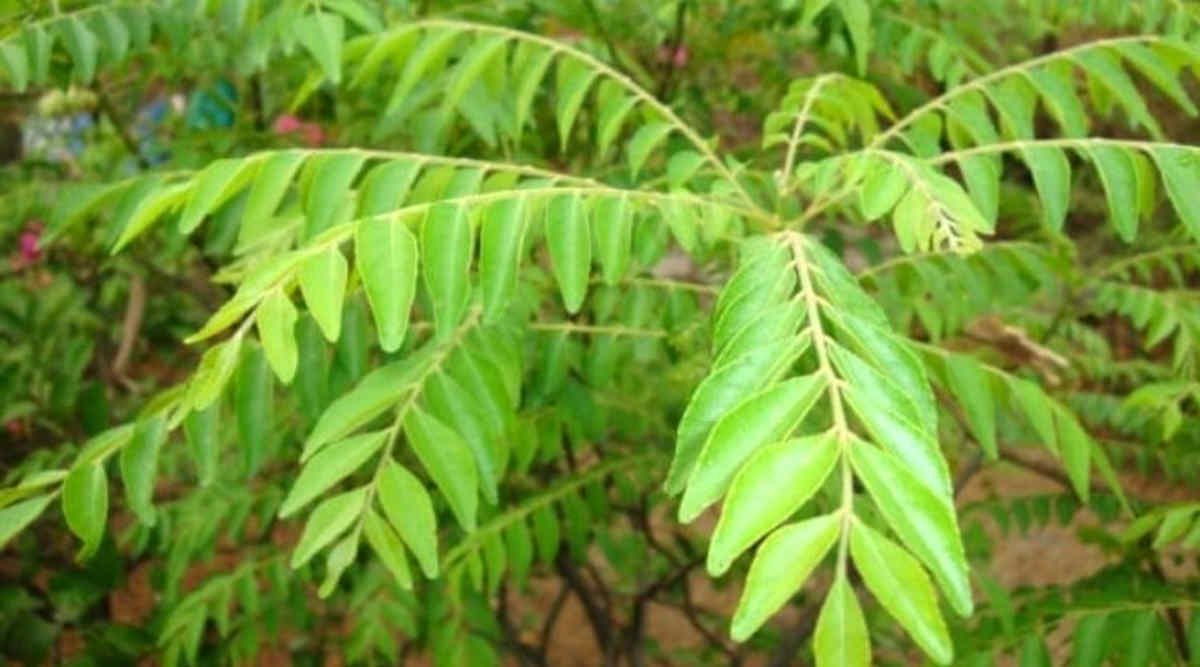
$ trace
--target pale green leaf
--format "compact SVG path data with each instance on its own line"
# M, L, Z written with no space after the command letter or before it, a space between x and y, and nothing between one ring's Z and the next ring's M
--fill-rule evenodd
M733 478L747 458L763 446L783 440L794 430L822 394L826 386L824 374L814 374L787 380L748 397L717 422L704 445L688 480L679 511L679 520L689 522L724 494Z
M730 632L735 641L743 641L752 635L794 595L798 592L814 569L837 540L842 522L838 515L827 515L784 526L773 532L760 546L751 565L742 594L732 620Z
M156 517L153 498L158 462L159 451L166 440L167 433L165 421L160 417L153 417L138 422L132 440L120 451L119 466L125 489L125 496L129 507L144 525L154 525Z
M723 575L735 558L799 509L820 487L838 459L839 448L833 434L829 433L791 440L766 446L750 457L735 477L725 500L720 518L711 539L707 560L707 571L714 576ZM764 493L764 489L773 489L772 493Z
M6 507L0 510L0 547L4 546L17 534L38 518L54 498L52 493L24 500Z
M545 233L555 277L560 289L564 304L568 312L574 314L580 309L587 293L591 264L591 243L589 221L580 198L573 195L560 195L553 198L547 206L545 221Z
M197 228L204 217L218 208L244 187L255 177L261 162L261 158L224 158L212 162L195 177L195 183L179 220L178 227L181 233L189 234Z
M288 518L359 468L384 445L389 435L387 430L358 435L327 446L305 463L278 511L279 518Z
M327 12L317 11L297 19L292 29L298 41L313 57L318 63L331 83L338 85L341 80L341 65L345 26L342 16Z
M470 266L474 251L474 239L471 225L463 208L453 204L435 204L429 211L422 225L420 242L424 283L432 303L436 334L441 338L446 338L455 331L466 310L470 293Z
M429 475L447 500L459 524L468 532L475 530L479 483L478 474L471 450L458 434L433 416L414 406L405 418L404 429L408 442Z
M285 384L290 383L294 376L298 365L298 349L295 336L295 327L298 317L297 311L290 299L282 290L273 290L260 304L256 312L256 325L266 357L277 377Z
M412 574L400 539L392 528L372 509L368 509L364 518L363 529L368 543L380 558L384 565L393 575L401 588L407 590L412 590L413 586Z
M868 667L871 663L871 652L869 634L863 614L856 595L844 576L838 576L829 591L820 611L814 631L813 648L817 667Z
M348 271L347 263L339 248L334 245L319 253L306 259L301 263L297 272L300 289L308 309L327 340L334 342L338 340L341 334L341 326ZM367 225L380 223L367 222L362 224Z
M953 658L953 647L940 612L933 587L928 577L916 560L900 547L859 521L854 521L850 536L850 551L856 567L867 587L881 604L931 658L939 664L948 664Z
M674 128L671 124L663 122L655 122L640 126L628 143L626 151L629 167L635 179L649 155L659 144L663 142Z
M390 460L384 463L379 475L377 488L380 504L391 524L414 555L428 578L437 578L439 571L437 549L437 524L431 498L421 482L404 467Z
M496 201L485 209L481 221L479 270L485 321L493 321L504 313L515 297L517 288L517 276L519 271L527 227L524 197Z
M82 540L83 544L77 555L77 561L85 561L95 554L104 537L108 511L108 490L107 479L102 462L98 461L77 466L70 471L63 482L61 496L61 505L67 525L71 532Z
M296 547L294 548L290 564L293 569L301 567L320 551L336 539L358 519L363 509L367 494L367 487L361 487L324 500L311 513Z

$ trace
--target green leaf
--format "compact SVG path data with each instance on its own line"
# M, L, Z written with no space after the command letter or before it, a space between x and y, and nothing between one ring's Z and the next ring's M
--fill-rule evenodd
M300 18L294 24L292 29L298 41L313 57L321 67L329 81L336 86L341 82L341 61L345 27L342 16L326 12L317 11Z
M877 220L885 215L895 207L900 198L908 192L909 182L905 172L885 160L872 160L862 185L859 189L859 206L864 218L869 221Z
M192 410L203 410L217 401L233 373L240 357L242 338L237 336L208 349L203 356L192 378L188 384L188 404Z
M1134 164L1128 153L1122 148L1106 145L1088 146L1087 151L1091 156L1098 172L1105 191L1112 222L1122 240L1132 242L1136 236L1138 224L1138 206L1139 198L1138 179Z
M312 159L308 168L311 174L307 184L305 203L306 223L302 239L312 239L332 226L338 212L346 204L351 186L366 160L365 156L359 153L338 153L320 155ZM359 226L371 226L371 220Z
M561 149L565 151L570 133L579 110L592 83L598 75L597 71L582 61L574 58L564 57L559 60L556 75L556 117Z
M889 613L933 660L940 664L949 664L953 657L953 647L940 612L933 587L928 577L916 560L900 547L859 521L854 521L851 528L850 551L856 567L868 589Z
M113 222L113 229L120 231L112 249L114 255L145 231L164 214L181 203L189 192L189 185L185 183L162 186L160 181L155 178L151 178L131 188L118 206ZM130 195L142 195L135 201L130 201Z
M189 234L197 228L204 217L229 200L232 196L243 188L255 177L261 162L260 158L226 158L213 161L195 177L195 183L190 192L190 196L178 222L178 230L184 234Z
M54 498L53 493L30 498L6 507L0 511L0 547L4 546L15 536L41 515L44 510Z
M357 532L352 532L331 549L326 559L326 575L318 590L318 598L325 599L332 593L345 570L355 561L359 542L359 536Z
M94 77L96 68L99 49L99 41L78 16L71 16L58 21L56 25L59 29L59 35L72 60L73 68L73 78L82 83L90 83Z
M266 357L277 377L285 384L290 383L295 375L298 363L298 350L295 334L295 327L298 317L297 311L290 299L282 290L274 290L262 301L256 312L256 324Z
M620 131L625 119L637 104L638 98L625 94L615 83L605 82L613 87L613 94L603 96L604 100L600 106L597 121L596 142L599 155L605 156Z
M405 60L402 74L384 112L384 116L389 115L401 107L408 97L409 93L427 71L440 69L450 51L460 39L461 34L458 29L430 29L413 52Z
M82 540L83 544L76 557L78 561L85 561L95 554L104 537L108 511L108 491L107 480L102 461L96 461L75 467L69 472L62 485L61 503L65 520L71 532Z
M514 97L514 128L518 138L522 132L526 123L533 100L551 62L556 55L555 51L522 39L518 45L514 59L514 76L516 80L516 87ZM521 67L517 69L517 63L521 63Z
M1070 164L1064 152L1057 148L1031 146L1022 149L1022 156L1032 175L1042 205L1044 221L1049 228L1055 231L1061 231L1070 205L1071 177Z
M1152 657L1156 642L1159 622L1158 617L1158 611L1152 609L1137 612L1132 619L1131 637L1127 650L1124 664L1128 667L1137 667L1152 664Z
M1056 417L1058 428L1058 438L1063 464L1077 494L1084 502L1088 501L1090 493L1090 470L1092 447L1092 439L1072 415L1060 410Z
M1074 634L1071 667L1086 667L1104 664L1105 657L1108 652L1108 636L1112 631L1107 628L1108 615L1103 614L1094 614L1085 617L1079 621Z
M675 452L664 487L668 493L675 494L683 490L713 426L742 400L773 381L795 358L804 349L789 338L763 345L725 363L711 372L694 392L679 422Z
M306 462L280 507L278 512L279 518L288 518L359 468L384 445L390 435L387 430L358 435L327 446Z
M572 314L578 312L586 296L590 273L591 257L591 244L589 222L579 197L574 195L560 195L552 198L547 207L545 222L545 232L555 278L558 283L566 310Z
M1195 204L1196 193L1200 191L1200 151L1193 149L1169 146L1154 146L1150 152L1161 173L1167 194L1176 212L1194 238L1200 239L1200 207Z
M679 520L688 523L724 494L734 476L748 457L764 446L784 439L794 430L822 394L826 386L824 374L815 374L792 378L749 397L741 402L715 425L698 457L694 468L688 480L679 511Z
M594 223L592 227L595 239L596 259L600 266L603 279L606 285L615 285L623 279L629 268L632 244L633 216L630 210L628 199L624 197L604 197L597 200L593 210Z
M394 211L402 205L421 170L421 163L411 160L403 159L385 162L369 170L362 182L358 215L363 218L377 216Z
M415 556L426 576L431 579L436 578L439 572L437 549L437 531L436 518L430 496L419 480L405 468L389 459L380 471L378 481L378 491L380 503L389 521Z
M385 567L391 572L403 590L412 590L413 586L412 575L404 551L403 545L393 529L372 509L368 509L364 518L363 528L368 543L384 563Z
M415 390L415 382L423 376L430 359L432 347L424 347L421 351L378 368L365 376L353 389L337 399L323 412L306 441L300 460L305 461L327 444L345 437L396 404L401 398Z
M551 566L553 565L560 546L560 533L561 529L553 507L548 504L532 512L532 524L535 543L540 560L545 564Z
M710 543L707 560L707 571L714 576L723 575L736 557L793 514L820 488L838 459L839 449L831 431L821 435L790 440L764 447L751 457L734 478ZM772 487L774 493L762 493Z
M918 481L904 461L866 442L856 440L851 449L851 460L856 472L886 520L908 548L932 571L955 610L964 617L969 616L973 608L973 604L964 549L959 535L955 513L949 499L936 496L928 487Z
M1052 663L1049 652L1044 639L1035 633L1027 636L1022 645L1020 656L1020 667L1052 667Z
M814 569L837 540L842 523L839 516L831 514L784 526L772 533L759 548L749 570L744 588L731 624L731 635L735 641L744 641L752 635L800 589Z
M451 204L435 204L428 212L422 226L420 242L424 281L432 303L437 336L444 339L455 331L466 310L470 293L470 266L474 251L474 240L471 226L463 207Z
M367 495L367 487L362 487L325 499L311 513L289 563L293 569L301 567L320 551L347 530L361 514Z
M1070 67L1056 67L1052 65L1025 71L1027 78L1043 99L1048 109L1062 128L1065 136L1077 138L1085 136L1088 131L1088 115L1076 92L1075 76Z
M408 229L404 220L387 219L366 221L358 225L355 235L355 254L357 269L362 280L375 321L381 347L386 352L395 352L404 341L416 287L418 264L417 240Z
M257 171L242 213L242 230L259 228L274 215L287 190L296 172L307 157L305 153L298 151L284 151L269 155Z
M814 631L814 651L817 667L866 667L871 664L871 653L869 635L861 608L854 592L844 576L839 575L835 580L821 608Z
M841 12L854 47L858 72L860 76L866 74L868 58L872 47L871 10L866 0L838 0L838 7Z
M272 375L264 353L258 345L249 345L245 351L235 379L233 397L243 465L243 474L248 477L254 475L273 447L274 434L273 427L274 396Z
M414 406L405 418L404 429L407 440L425 469L446 498L459 524L468 532L475 530L479 483L478 474L471 450L458 434L434 417Z
M1119 101L1132 121L1145 127L1154 137L1162 136L1162 130L1148 109L1136 86L1121 65L1120 60L1107 49L1099 48L1091 48L1078 51L1072 55L1072 59L1098 81Z
M1009 386L1014 398L1036 433L1042 440L1051 452L1058 453L1057 434L1050 399L1037 385L1029 381L1014 377L1009 380Z
M183 423L188 448L195 462L198 477L201 486L207 486L217 479L220 452L219 431L220 406L215 404L204 410L193 411L186 417Z
M334 245L321 252L303 261L300 265L297 273L301 292L310 312L327 340L334 343L340 337L342 317L348 270L347 263L339 248ZM379 224L367 222L362 224Z
M16 44L8 41L0 42L0 65L6 73L9 83L18 92L24 92L28 85L30 72L25 50Z
M153 501L154 486L156 479L159 452L166 439L167 433L165 421L160 417L153 417L138 422L132 440L120 451L119 466L125 488L125 495L130 508L142 523L148 526L153 525L156 519Z
M461 57L453 75L442 104L443 111L448 111L456 107L470 86L474 84L487 66L497 58L505 58L504 49L509 39L508 35L490 35L477 39Z
M532 536L528 527L524 520L516 520L505 532L505 544L508 555L509 565L512 578L520 590L525 590L528 576L533 564L534 556L534 545Z
M479 270L485 321L493 321L506 310L515 297L517 289L517 276L519 271L526 231L525 218L526 214L524 197L496 201L486 208L481 221Z
M963 408L970 431L990 458L995 461L998 457L998 449L996 441L996 423L995 406L990 376L981 366L968 357L961 355L952 355L945 358L948 385L947 389Z
M674 129L673 125L663 122L655 122L641 126L630 140L627 147L627 156L630 169L635 180L639 172L649 155L670 133Z

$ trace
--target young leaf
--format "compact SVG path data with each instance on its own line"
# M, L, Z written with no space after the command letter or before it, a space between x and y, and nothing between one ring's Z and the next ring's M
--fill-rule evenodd
M220 405L214 405L204 410L192 411L183 422L184 430L189 450L195 462L201 487L210 485L217 478L220 452L219 433Z
M288 518L334 485L348 476L360 467L383 446L388 437L388 431L384 430L364 434L352 437L339 443L331 444L307 461L280 507L278 512L279 518Z
M293 569L301 567L321 550L341 535L361 514L367 494L367 487L360 488L337 495L322 501L310 515L297 545L294 550L290 564Z
M102 463L98 461L77 466L70 471L63 482L61 500L64 517L71 532L81 539L83 544L77 556L77 561L87 561L97 551L104 537L108 511L108 491L107 480Z
M699 455L695 466L689 478L679 509L679 519L688 523L724 494L734 476L748 457L764 446L784 439L796 428L826 388L824 375L814 374L787 380L747 398L720 420L713 429Z
M837 540L842 522L839 516L831 514L787 525L775 531L760 546L748 573L745 586L732 621L730 633L734 640L740 642L749 638L799 590L814 569Z
M446 498L458 522L468 532L475 530L479 483L478 474L471 450L458 434L431 415L414 406L405 418L404 429L409 444L430 476Z
M470 266L474 251L474 240L471 226L463 207L451 204L437 204L430 209L423 223L421 231L421 255L423 259L423 278L432 303L436 332L439 338L446 338L456 329L465 312L470 294Z
M362 280L375 321L381 347L386 352L393 352L400 348L406 334L410 312L416 288L418 254L417 241L408 229L404 220L388 219L384 220L368 220L358 225L355 235L356 266Z
M839 450L834 435L830 433L790 440L765 447L751 457L734 478L710 543L707 561L708 572L714 576L722 576L736 557L800 508L820 487L837 461ZM765 494L763 489L776 488L775 493Z
M936 595L929 579L916 560L903 549L859 521L853 521L850 537L850 551L855 565L867 587L881 604L900 624L924 651L938 664L947 664L953 659L953 647L937 604Z
M572 314L578 312L586 296L591 264L591 243L588 219L579 197L574 195L560 195L552 198L546 210L545 232L554 272L567 311Z
M298 363L298 351L295 334L295 327L298 317L297 311L290 299L283 291L277 289L265 298L256 311L256 324L266 357L277 377L285 384L290 384L295 374Z
M327 598L333 591L345 570L353 563L357 555L359 537L357 533L352 532L331 549L326 559L326 573L325 578L318 590L318 597L322 599Z
M378 491L380 503L387 518L416 558L427 577L431 579L438 577L437 534L436 518L430 496L420 481L405 468L389 459L380 472L378 482Z
M627 149L627 156L632 175L636 179L639 171L654 148L664 140L674 128L670 123L651 123L640 127L629 142Z

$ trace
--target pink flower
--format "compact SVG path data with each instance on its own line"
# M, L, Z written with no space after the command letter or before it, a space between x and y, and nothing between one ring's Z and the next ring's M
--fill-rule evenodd
M303 123L300 128L303 143L308 146L313 147L321 146L325 139L325 135L321 127L318 123L312 122L310 123Z
M40 237L43 230L43 225L38 222L31 222L27 226L25 231L20 234L18 241L18 255L17 262L22 266L29 266L41 260L44 251L39 247Z
M278 134L286 134L294 132L301 128L302 122L295 115L285 114L276 118L274 125L274 131Z
M676 69L681 69L686 66L690 58L690 51L686 45L680 44L674 51L672 62Z

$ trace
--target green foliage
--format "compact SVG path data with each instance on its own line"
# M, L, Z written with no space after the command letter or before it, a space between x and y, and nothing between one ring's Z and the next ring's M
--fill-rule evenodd
M1188 92L1200 67L1195 9L1187 2L893 2L812 0L746 9L735 3L668 3L654 10L618 1L520 9L379 2L163 2L64 5L41 17L23 13L0 40L0 70L13 91L137 77L144 57L195 75L199 63L236 79L248 96L227 146L173 156L168 164L123 177L99 171L68 185L27 176L31 190L53 192L44 240L100 262L119 263L216 286L218 298L188 311L157 344L191 370L132 387L119 424L71 425L92 347L64 311L76 286L63 279L39 294L0 276L0 337L21 341L0 359L2 421L60 418L54 444L9 465L0 494L0 541L26 554L61 524L79 544L74 568L126 556L154 567L161 596L149 624L157 643L121 654L129 661L154 651L165 664L247 664L282 631L319 639L295 649L315 657L332 644L349 664L395 663L420 650L440 664L544 663L563 599L578 596L606 663L739 661L751 651L793 653L774 619L792 605L808 620L816 665L988 663L1007 654L1025 664L1050 664L1046 636L1070 631L1073 664L1175 664L1200 651L1182 627L1196 581L1162 573L1158 554L1200 545L1200 504L1153 502L1121 487L1134 467L1200 471L1197 374L1200 148L1166 140L1197 110ZM708 88L687 79L687 13L767 44L803 44L814 61L762 88L761 140L738 145L707 119L751 94L730 80ZM993 540L1078 519L1082 505L1098 520L1081 531L1114 565L1061 587L1005 588L992 577ZM1010 464L1041 472L1071 493L962 501L959 493L978 468L1004 472ZM674 599L708 642L688 656L667 655L646 633L647 610ZM264 134L264 104L333 122L331 146L300 148ZM711 580L737 589L737 608L701 619L690 593L700 563ZM509 599L555 577L564 592L532 621L510 613ZM642 38L662 45L659 66L644 67L635 49ZM1028 52L1002 35L1071 38ZM25 361L40 351L57 359L58 372ZM14 596L12 618L26 619L33 606Z

